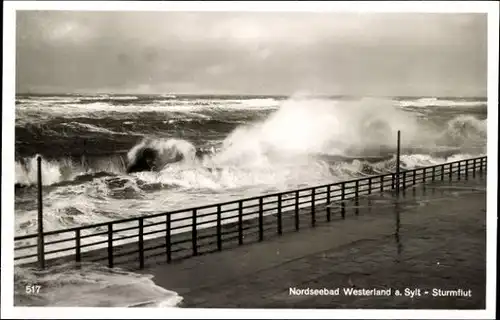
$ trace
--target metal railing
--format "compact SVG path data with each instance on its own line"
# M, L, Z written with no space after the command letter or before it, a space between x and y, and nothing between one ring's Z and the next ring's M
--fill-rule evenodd
M380 192L402 190L415 185L436 181L449 181L467 179L486 172L487 156L408 170L400 171L399 175L392 173L283 192L180 210L46 232L42 232L42 252L36 253L38 234L33 234L15 237L15 261L19 264L34 264L39 254L45 262L75 261L104 262L110 267L123 263L136 262L138 268L144 268L146 260L156 257L168 262L208 252L216 251L250 242L261 241L268 237L291 231L298 231L305 223L314 228L319 218L330 222L334 213L339 212L338 219L345 219L345 200L357 201L360 196ZM340 206L334 206L333 202L340 202Z

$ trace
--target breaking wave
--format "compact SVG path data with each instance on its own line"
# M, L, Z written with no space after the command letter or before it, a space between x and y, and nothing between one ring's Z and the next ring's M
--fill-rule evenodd
M99 264L80 263L81 270L76 268L72 265L62 265L43 270L37 270L33 268L15 267L14 274L14 300L16 306L78 307L177 307L183 300L176 292L168 290L156 285L152 280L153 276L124 271L118 268L107 268ZM34 283L40 288L38 294L26 293L26 286L33 287Z
M447 142L454 145L458 145L471 144L485 142L487 137L487 119L480 120L472 116L466 115L460 115L447 122L447 126L444 132L443 137Z
M61 123L61 125L69 127L73 129L86 131L99 133L110 134L128 134L121 132L117 132L91 124L75 122L73 121L74 122L66 123Z
M118 155L115 157L108 157L94 160L88 163L83 156L79 161L70 158L54 159L43 159L41 164L42 178L42 184L46 186L56 184L65 181L73 180L86 175L93 175L96 173L104 173L119 174L125 172L126 165L123 156ZM15 161L15 184L21 186L28 186L37 184L37 159L39 155Z

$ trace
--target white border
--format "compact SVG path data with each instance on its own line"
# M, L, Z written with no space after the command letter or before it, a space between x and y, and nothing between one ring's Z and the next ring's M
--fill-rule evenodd
M96 1L74 1L69 3L56 1L8 1L10 10L13 6L18 10L31 10L35 8L39 10L66 10L119 11L226 11L295 11L323 12L325 11L368 12L456 12L474 13L488 12L494 10L495 6L487 1L434 1L430 2L424 1L300 1L162 1L99 1L97 5Z
M487 218L486 222L487 230L487 261L486 304L487 310L492 310L491 317L496 318L493 310L496 310L496 283L497 267L496 263L497 259L497 238L498 206L497 202L498 198L498 114L499 102L498 98L499 60L499 3L495 2L491 9L496 9L488 12L488 85L487 89L488 101L487 134L487 169Z
M3 40L3 95L2 144L2 198L1 217L2 221L1 276L1 317L29 319L104 318L140 319L145 317L157 319L169 317L176 318L205 318L209 319L244 318L287 318L291 319L304 318L358 318L371 319L375 318L484 319L495 317L496 287L497 188L498 138L498 108L499 6L498 2L484 1L433 1L427 2L417 1L353 2L319 2L315 1L293 2L277 2L273 1L257 2L204 2L161 2L83 1L79 2L59 1L50 2L40 1L5 1L4 5ZM15 55L15 10L34 10L46 10L155 11L337 11L364 12L465 12L488 13L488 154L487 221L487 284L486 311L450 310L353 310L241 309L137 309L115 308L59 308L43 307L39 308L13 307L13 235L14 225L14 178L14 157Z

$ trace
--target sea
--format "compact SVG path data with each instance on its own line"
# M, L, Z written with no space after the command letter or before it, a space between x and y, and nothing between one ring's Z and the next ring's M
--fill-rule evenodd
M37 233L37 155L42 157L43 206L45 231L151 214L322 184L394 171L396 166L397 132L401 132L401 168L414 168L485 155L487 128L487 99L483 97L361 97L298 95L282 96L192 95L78 94L18 94L15 103L15 236ZM177 307L183 299L174 292L156 286L150 276L96 265L90 265L77 271L64 266L41 271L20 266L15 267L15 302L24 305L71 306L144 306ZM159 154L155 170L127 173L127 166L138 159L141 150L147 147ZM35 282L57 288L35 297L26 293L26 285Z

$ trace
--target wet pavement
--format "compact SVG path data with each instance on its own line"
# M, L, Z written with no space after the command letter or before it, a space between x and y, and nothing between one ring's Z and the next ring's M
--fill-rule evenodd
M153 281L164 288L174 291L183 297L183 307L252 308L366 308L485 309L486 267L486 177L477 177L467 180L420 185L407 189L397 197L394 193L375 194L360 199L358 205L351 201L346 204L346 217L328 221L321 215L325 208L318 208L316 227L302 228L299 232L290 231L266 240L166 264L151 265L140 272L154 275ZM323 289L324 295L293 294L306 289ZM345 293L350 288L367 290L364 294L353 296ZM384 290L390 296L374 296L375 290ZM338 215L338 207L332 207L332 211Z

